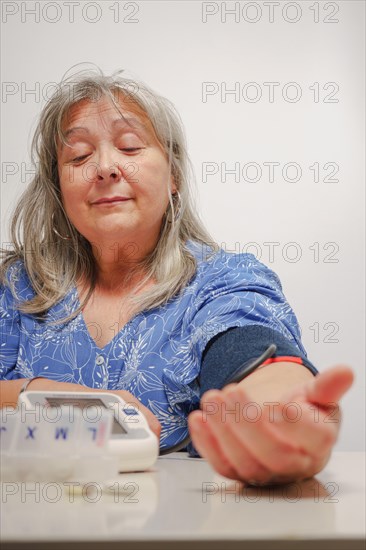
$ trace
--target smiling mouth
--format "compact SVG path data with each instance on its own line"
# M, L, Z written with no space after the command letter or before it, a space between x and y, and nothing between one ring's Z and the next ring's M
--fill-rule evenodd
M106 205L110 205L117 204L123 202L128 202L126 201L131 200L130 198L116 197L114 198L107 199L109 198L107 198L98 200L98 201L92 203L92 205L101 206Z

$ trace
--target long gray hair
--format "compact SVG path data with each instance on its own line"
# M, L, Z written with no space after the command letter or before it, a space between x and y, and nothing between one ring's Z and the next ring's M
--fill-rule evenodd
M58 174L57 151L59 140L64 143L63 120L73 106L82 100L95 101L103 97L109 98L121 115L118 99L122 93L124 99L130 100L146 113L165 152L169 163L169 179L172 174L179 194L172 195L168 181L169 204L163 217L157 247L134 267L145 276L132 291L134 313L162 305L184 288L196 272L197 262L185 245L188 239L203 244L202 248L211 254L220 249L207 231L194 207L192 182L194 175L188 154L182 122L172 103L158 94L142 82L121 76L121 70L108 77L97 67L93 70L78 72L62 79L61 83L43 109L32 141L31 158L36 170L35 176L22 195L14 211L11 222L11 238L12 250L1 250L3 261L0 266L0 282L8 285L6 273L9 266L19 260L23 262L35 294L32 299L19 303L19 309L25 313L36 314L42 318L46 312L66 295L82 274L88 282L86 296L79 308L67 317L57 322L64 322L76 316L90 299L97 282L97 265L90 243L80 234L67 217L62 201ZM157 282L146 291L136 296L139 289L151 279Z

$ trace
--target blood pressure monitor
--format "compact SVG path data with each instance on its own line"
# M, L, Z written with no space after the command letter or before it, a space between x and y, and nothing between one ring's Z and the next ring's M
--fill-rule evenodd
M124 401L120 396L109 393L45 391L27 391L19 394L18 405L26 410L35 410L36 406L51 407L61 407L69 406L71 412L75 406L82 410L84 416L89 418L95 416L100 408L106 408L113 412L112 426L108 444L108 453L119 457L119 471L142 471L152 466L158 457L159 449L159 442L157 436L152 432L144 415L133 405Z

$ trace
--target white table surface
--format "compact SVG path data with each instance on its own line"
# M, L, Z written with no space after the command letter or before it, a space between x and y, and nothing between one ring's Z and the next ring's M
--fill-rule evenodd
M365 548L365 453L334 453L326 468L314 478L300 483L272 488L249 488L217 475L203 459L190 459L185 453L178 452L160 458L150 472L122 474L116 479L122 491L107 492L100 484L80 485L82 491L68 490L65 483L2 483L1 488L1 546L3 550L23 548L84 549L91 550L109 548L164 550L190 548L230 550L238 548L265 549L314 548L351 550Z

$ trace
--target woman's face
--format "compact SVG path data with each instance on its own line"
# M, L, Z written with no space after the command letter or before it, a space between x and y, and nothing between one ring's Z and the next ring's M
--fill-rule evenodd
M121 96L120 101L121 110L124 116L129 119L129 124L123 119L113 105L105 97L96 102L84 100L72 107L63 126L66 136L67 145L58 145L58 170L63 204L69 218L78 231L91 243L123 243L128 242L156 244L163 216L169 201L167 187L169 172L168 162L147 116L136 104L124 102ZM169 182L172 194L177 190L172 177Z

